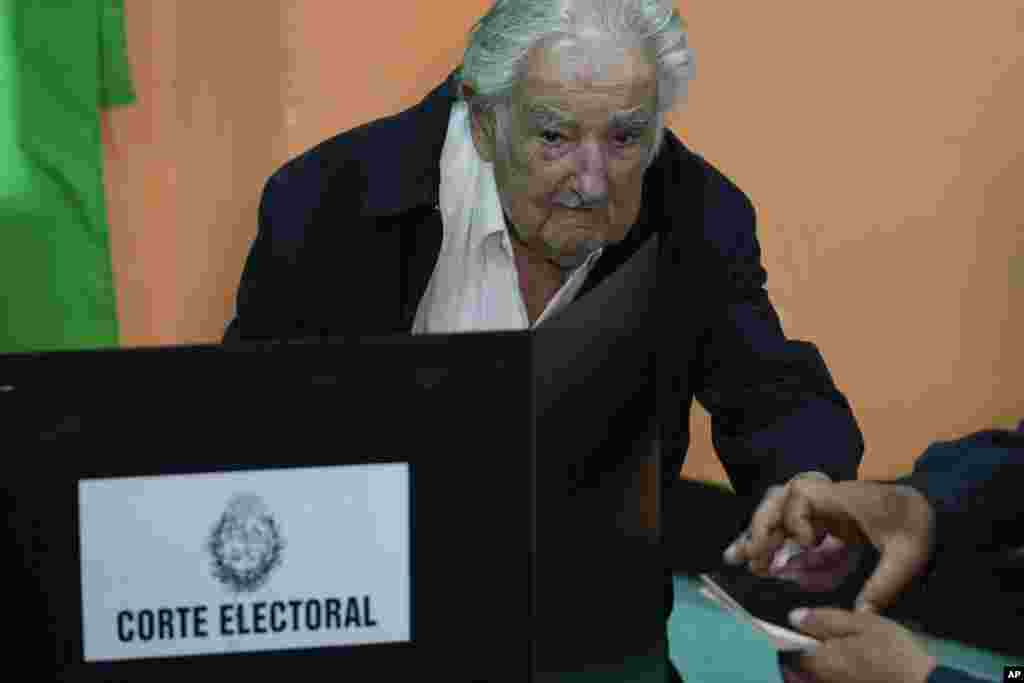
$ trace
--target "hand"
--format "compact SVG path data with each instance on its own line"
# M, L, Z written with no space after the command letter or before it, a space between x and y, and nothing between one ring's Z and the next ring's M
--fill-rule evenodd
M866 583L858 599L859 608L877 611L889 606L909 583L926 565L932 549L934 529L934 514L928 501L915 489L905 486L856 481L835 483L800 477L769 491L754 515L748 532L725 551L725 562L736 565L746 562L751 572L763 576L780 574L780 569L789 569L789 578L801 575L799 565L780 567L778 553L788 543L806 547L824 544L826 535L830 534L847 545L873 544L881 553L879 565Z
M770 561L766 570L761 563L754 563L758 574L797 583L805 591L823 592L836 590L859 565L863 547L849 544L828 533L818 544L807 548L791 538L778 547L768 550ZM755 520L768 515L782 502L780 496L786 493L786 486L773 486L768 490L755 516ZM832 481L826 475L815 472L808 472L796 478L812 477L828 482ZM730 561L735 551L731 546L726 553L726 560L739 565L743 560ZM749 531L745 538L749 540L751 536Z
M863 553L863 546L851 545L828 533L819 545L806 549L799 547L799 554L789 557L794 550L792 544L786 544L776 553L767 573L774 578L791 581L797 584L805 591L824 592L836 590L856 569Z
M783 671L787 681L818 681L822 683L924 683L937 665L936 659L928 654L906 628L892 621L871 613L859 613L835 609L816 609L812 610L795 610L791 618L793 625L801 631L822 641L815 649L797 658L795 671Z

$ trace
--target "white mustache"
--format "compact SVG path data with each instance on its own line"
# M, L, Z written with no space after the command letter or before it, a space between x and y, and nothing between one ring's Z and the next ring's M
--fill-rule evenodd
M566 208L572 209L587 208L595 208L603 204L606 200L606 196L585 197L578 192L567 192L558 195L555 199L555 203Z

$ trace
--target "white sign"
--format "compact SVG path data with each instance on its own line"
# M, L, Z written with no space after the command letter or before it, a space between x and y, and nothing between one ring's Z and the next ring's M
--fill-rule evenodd
M381 464L170 476L80 480L79 493L84 658L86 662L400 642L410 640L410 485L408 464Z

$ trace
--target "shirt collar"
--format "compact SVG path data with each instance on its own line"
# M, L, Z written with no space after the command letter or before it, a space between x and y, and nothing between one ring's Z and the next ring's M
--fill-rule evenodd
M503 235L508 236L508 229L495 178L493 164L481 161L480 175L478 182L477 204L475 208L472 223L470 227L472 246L473 250L479 250L484 248L487 241L499 239L504 243L505 239L494 235Z

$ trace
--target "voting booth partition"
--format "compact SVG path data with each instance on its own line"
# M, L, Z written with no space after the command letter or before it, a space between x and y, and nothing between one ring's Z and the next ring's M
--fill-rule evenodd
M653 240L613 276L541 329L519 332L312 340L301 342L11 355L0 357L0 392L8 466L3 486L9 615L7 640L40 676L79 681L341 675L357 680L404 680L432 674L453 681L537 681L607 675L628 660L638 666L634 680L664 680L663 575L656 527L645 514L644 477L658 476L653 461L653 356L647 328L656 249Z

